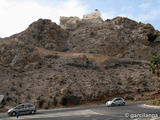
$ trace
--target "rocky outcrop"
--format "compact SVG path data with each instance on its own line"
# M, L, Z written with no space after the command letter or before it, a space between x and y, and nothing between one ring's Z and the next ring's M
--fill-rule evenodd
M160 54L160 32L155 30L152 25L148 24L139 23L124 17L117 17L113 19L95 23L85 21L87 16L85 16L81 21L78 17L61 17L59 26L49 20L45 20L41 19L33 23L24 31L20 33L4 39L0 41L0 82L1 80L0 89L0 93L5 94L4 102L4 106L16 105L17 103L30 102L36 104L37 107L43 108L47 108L64 105L75 105L87 102L94 101L105 100L115 96L121 96L131 100L141 98L146 99L146 94L149 94L157 90L157 77L153 75L148 71L149 67L149 61L152 56ZM91 16L91 20L97 19L99 15L98 13L94 18L94 14L87 15Z
M41 64L43 60L42 60L40 55L36 49L35 48L35 47L29 45L25 45L25 43L12 40L9 44L6 44L6 42L4 39L4 43L1 45L0 46L1 47L0 54L1 54L0 59L0 64L2 64L6 66L15 67L16 67L22 70L23 71L25 67L30 65L31 63L33 66L33 62L35 64Z
M159 35L159 31L158 33L150 24L146 24L138 23L135 21L122 17L118 17L111 20L103 22L104 23L94 24L90 25L90 24L84 26L76 29L72 34L71 39L69 39L69 44L71 49L70 51L72 52L93 53L106 55L111 56L118 56L124 58L141 59L145 60L149 60L153 55L153 54L157 55L160 53L155 49L154 48L160 44L154 44Z
M79 27L81 22L80 18L76 17L60 17L60 24L63 29L69 30L73 30Z
M40 47L51 50L58 50L56 51L62 50L67 48L65 47L67 47L65 43L66 43L66 39L68 38L68 32L65 31L59 26L55 23L51 22L51 20L44 19L39 19L39 20L33 23L24 31L23 32L12 36L11 39L17 39L24 42L25 44L29 45L33 45L39 47Z

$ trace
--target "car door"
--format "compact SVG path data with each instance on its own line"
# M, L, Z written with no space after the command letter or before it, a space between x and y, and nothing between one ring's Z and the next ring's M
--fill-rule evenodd
M121 104L120 103L120 100L118 98L114 100L114 104L117 105Z
M33 111L32 107L34 107L30 104L27 104L26 106L27 108L26 109L28 114L32 112Z
M16 109L16 113L17 112L20 114L24 114L24 105L20 105L15 108Z
M119 100L119 104L122 105L123 103L123 99L120 98Z
M25 105L24 106L24 114L28 114L30 111L30 110L27 104Z
M34 111L34 106L30 104L28 105L29 109L30 112Z

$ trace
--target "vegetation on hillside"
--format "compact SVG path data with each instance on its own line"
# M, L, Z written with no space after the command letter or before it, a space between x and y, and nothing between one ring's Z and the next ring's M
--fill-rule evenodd
M156 106L160 106L160 99L158 98L159 99L152 100L148 102L148 105Z
M152 57L152 58L150 62L150 71L154 74L156 74L159 78L160 76L160 56L156 56Z
M150 62L150 69L149 70L154 74L159 77L160 77L160 56L156 56L152 57L152 58ZM160 98L156 98L155 100L152 100L148 102L149 105L153 105L158 106L160 105ZM158 88L160 88L160 79L158 82Z

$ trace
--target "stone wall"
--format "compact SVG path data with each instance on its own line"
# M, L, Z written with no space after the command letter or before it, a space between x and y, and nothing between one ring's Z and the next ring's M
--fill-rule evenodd
M96 9L95 11L89 14L84 15L82 20L88 23L102 23L103 21L101 17L101 15L100 11Z
M63 29L72 30L76 29L77 28L83 24L96 23L102 23L103 21L101 17L101 15L99 11L97 10L96 10L90 14L88 14L84 15L82 19L81 19L77 17L67 17L61 16L60 19L60 25Z
M100 11L96 10L95 11L89 14L83 15L83 19L85 20L92 19L99 18L101 15Z

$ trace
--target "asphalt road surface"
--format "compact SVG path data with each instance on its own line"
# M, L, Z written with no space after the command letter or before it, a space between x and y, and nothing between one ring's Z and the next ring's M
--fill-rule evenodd
M78 107L72 108L65 108L49 110L41 110L37 111L37 114L33 115L27 115L21 116L17 119L22 120L127 120L131 119L138 120L144 119L142 120L159 120L158 118L154 119L151 119L151 117L160 117L160 108L144 107L145 102L137 102L135 103L128 103L124 106L108 107L107 107L104 105L85 106ZM9 117L8 118L7 113L1 113L0 116L0 120L16 120L16 118L14 117Z

